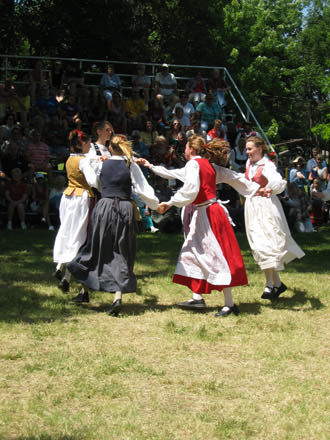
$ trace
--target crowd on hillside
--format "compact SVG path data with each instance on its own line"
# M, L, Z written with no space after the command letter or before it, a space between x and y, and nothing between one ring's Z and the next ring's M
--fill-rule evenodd
M26 229L26 211L39 214L41 222L52 231L57 224L56 216L63 191L66 186L65 162L69 156L68 135L73 130L92 134L95 142L97 138L96 127L100 126L100 121L108 121L113 134L125 134L131 141L136 155L148 159L153 165L162 165L168 168L182 168L185 164L184 150L188 138L194 134L203 136L206 143L216 138L226 139L232 147L228 166L235 171L244 172L247 158L245 143L249 136L259 135L250 122L237 123L227 112L227 92L230 87L216 68L206 80L199 70L179 89L177 80L167 64L163 64L153 80L148 76L143 65L139 65L130 85L124 84L111 64L100 78L100 83L91 87L85 83L84 73L73 62L64 67L61 61L55 61L50 71L45 71L39 59L29 73L28 85L17 84L9 78L0 83L0 209L7 214L4 224L10 230L18 217L20 228ZM329 220L329 206L317 196L328 185L329 175L327 164L317 149L313 149L310 159L306 164L303 158L297 157L293 162L289 173L287 190L280 197L292 229L301 232L311 232ZM181 224L178 211L174 208L166 220L155 212L150 213L147 207L137 199L146 229L155 232L159 230L166 232L180 230ZM219 198L230 201L229 206L238 226L244 227L242 216L244 200L229 186L222 184L219 188ZM148 169L142 169L154 188L160 201L168 200L181 183L173 179L167 183L159 178L148 176Z

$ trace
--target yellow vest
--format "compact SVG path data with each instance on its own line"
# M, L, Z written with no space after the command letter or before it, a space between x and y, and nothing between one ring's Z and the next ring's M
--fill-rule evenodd
M88 184L84 175L79 169L79 164L80 160L84 158L84 156L70 156L66 163L66 170L68 178L68 187L64 191L64 195L69 195L82 196L83 192L87 190L89 197L95 197L91 188Z

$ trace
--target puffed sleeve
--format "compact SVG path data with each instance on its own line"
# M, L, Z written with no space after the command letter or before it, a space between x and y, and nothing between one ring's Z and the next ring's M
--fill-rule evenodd
M171 206L173 205L180 208L184 206L188 205L194 201L199 191L200 187L199 169L199 165L197 161L192 159L188 162L184 168L185 172L184 180L184 184L171 198L167 203L167 204Z
M263 169L262 174L267 178L268 182L266 186L266 188L267 188L271 189L272 193L272 194L277 195L275 194L280 194L285 190L287 183L282 177L280 173L278 172L274 163L270 161L267 161Z
M172 169L170 170L162 166L159 166L151 165L150 169L157 175L165 179L177 179L183 182L184 182L185 176L185 168Z
M231 186L239 193L245 197L248 198L252 197L258 190L260 186L258 183L250 181L245 178L244 174L216 165L212 164L216 172L216 183L225 183Z
M155 194L153 189L148 183L139 166L135 162L131 162L130 167L133 189L152 210L156 210L159 203L159 201Z
M79 168L80 170L84 175L88 184L93 187L99 189L100 185L98 173L96 172L94 168L91 164L91 162L89 158L85 157L86 158L81 159L79 163Z

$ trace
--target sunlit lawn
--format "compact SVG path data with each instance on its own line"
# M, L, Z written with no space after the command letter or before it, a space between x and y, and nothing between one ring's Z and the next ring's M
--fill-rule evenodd
M205 313L192 313L175 308L175 303L189 298L190 294L185 287L173 284L171 280L183 235L141 234L138 239L139 250L135 269L138 279L138 293L125 295L123 311L119 318L109 317L106 311L113 297L110 293L92 292L90 303L80 307L69 302L79 288L74 281L67 296L60 291L51 275L53 270L52 255L53 233L44 230L12 231L1 230L0 321L1 336L0 353L0 439L38 439L42 440L79 439L288 439L329 439L329 346L330 228L326 227L318 233L294 236L307 255L301 260L292 262L282 276L289 289L278 301L271 303L260 298L264 285L264 277L253 261L244 233L237 233L249 277L249 285L234 290L234 298L241 311L240 315L221 319L213 317L218 305L223 305L223 295L215 292L206 298L208 308Z

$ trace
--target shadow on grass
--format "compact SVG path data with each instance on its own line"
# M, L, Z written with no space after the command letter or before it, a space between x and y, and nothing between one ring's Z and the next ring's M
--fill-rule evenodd
M19 286L8 288L2 283L0 286L1 295L0 296L0 321L5 322L41 323L53 322L57 320L63 321L82 312L71 305L68 297L59 293L59 296L47 293L47 285L45 289L46 294L42 294L32 289Z
M271 302L263 305L275 309L283 309L295 311L300 311L302 307L309 303L311 304L309 308L304 307L304 310L318 310L323 308L326 306L317 298L309 295L305 290L301 290L297 288L295 288L289 290L293 290L293 296L290 297L282 296Z

